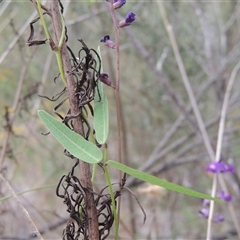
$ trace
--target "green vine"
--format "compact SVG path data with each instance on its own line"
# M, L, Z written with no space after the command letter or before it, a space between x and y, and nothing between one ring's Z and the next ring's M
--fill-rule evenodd
M110 176L106 162L107 162L107 149L105 146L103 156L103 160L104 162L103 167L105 174L108 186L109 186L109 190L112 204L113 210L114 219L115 231L115 240L116 240L120 239L118 237L119 228L117 215L117 211L115 201L114 192L113 190L111 181Z

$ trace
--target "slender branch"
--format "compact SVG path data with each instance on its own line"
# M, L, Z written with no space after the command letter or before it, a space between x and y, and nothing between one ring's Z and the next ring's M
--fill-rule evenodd
M115 41L116 59L115 64L116 70L115 95L116 108L117 118L117 125L118 145L118 160L121 164L122 162L122 130L121 115L120 96L120 61L119 42L119 30L117 21L114 8L113 7L113 1L111 0L110 3L110 10L114 27L115 37ZM118 221L116 218L115 221L117 220L116 227L118 228L120 220L121 199L121 195L118 200ZM122 173L123 172L119 171L119 185L121 185L122 177ZM116 240L117 238L118 240L118 234L117 233ZM118 233L118 229L116 229L116 232Z
M1 16L5 11L8 6L11 2L11 0L9 1L5 1L5 2L2 6L1 4L0 14L0 18Z
M41 5L40 0L36 0L37 4L37 8L39 16L41 20L45 33L47 37L47 39L50 39L51 37L47 27L46 23L44 19L43 13Z
M220 121L221 126L219 130L219 138L218 147L216 151L216 157L215 155L208 135L201 115L195 98L193 92L192 88L187 75L178 47L174 33L172 27L168 21L165 11L164 6L161 2L157 2L163 19L164 24L170 40L175 56L181 75L191 103L196 119L204 141L205 146L208 152L210 159L213 160L219 161L221 151L220 151L222 143L222 137L224 124L225 120L226 111L224 108L222 118L222 124ZM215 203L211 202L210 207L210 211L208 221L207 239L210 239L211 235L211 225L213 213L214 204ZM230 83L228 86L231 90L233 82L234 82L237 72L240 67L240 62L234 69L232 73ZM214 176L212 191L212 196L215 196L217 185L217 176ZM225 108L227 107L230 95L226 95L226 104ZM232 217L235 223L236 217L234 211L229 211L233 214ZM220 183L223 188L225 184L223 178L222 178ZM231 80L233 81L231 84Z
M236 78L237 72L239 71L240 67L240 63L239 61L232 71L227 87L226 92L225 94L222 108L218 132L218 138L216 150L216 156L215 161L219 161L221 156L222 145L224 133L225 124L227 112L227 108L228 108L231 91ZM212 220L214 208L214 203L215 202L211 201L209 213L208 223L207 234L207 239L211 239L211 230ZM236 229L239 237L240 237L240 229L237 217L233 208L232 204L229 204L229 209ZM210 196L215 197L216 193L217 183L217 175L215 175L213 181L212 192ZM220 178L221 184L221 185L225 187L224 191L226 191L225 183L224 180Z
M42 240L43 240L43 238L40 233L37 227L30 216L27 210L23 205L18 197L8 182L3 176L1 173L0 176L1 180L5 183L11 193L18 203L20 207L26 218L30 224L33 228L34 230L34 234L35 234Z
M196 101L193 91L186 72L178 47L174 33L171 25L168 21L165 11L164 5L159 0L158 4L164 24L170 40L175 56L178 66L180 72L187 92L194 112L200 131L204 140L204 143L209 155L210 159L214 160L215 155L208 136L203 120Z

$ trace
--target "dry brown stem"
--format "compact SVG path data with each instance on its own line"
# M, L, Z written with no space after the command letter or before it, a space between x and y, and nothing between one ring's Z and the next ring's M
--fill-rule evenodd
M91 191L86 191L86 202L87 208L86 206L88 217L88 228L89 240L94 240L99 239L98 222L96 206L95 206L93 193L91 193L92 187L90 165L84 162L80 161L80 179L82 186L90 190ZM73 76L69 74L65 74L67 85L68 94L71 112L71 114L75 116L75 115L79 114L79 106L78 102L79 100L75 93L75 82ZM59 9L58 0L50 1L50 9L52 17L52 21L54 32L55 32L56 42L59 42L62 32L61 17ZM71 70L71 66L67 48L65 42L64 42L61 49L61 55L64 71L64 73ZM75 118L73 122L74 131L81 135L85 135L84 134L83 126L80 118Z

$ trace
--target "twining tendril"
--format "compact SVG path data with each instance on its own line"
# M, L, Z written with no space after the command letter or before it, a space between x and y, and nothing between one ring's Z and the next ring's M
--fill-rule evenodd
M109 235L114 219L112 208L112 204L111 199L109 194L104 194L104 192L108 187L104 187L99 193L95 193L88 189L83 187L80 181L74 174L75 168L79 165L79 160L77 160L71 171L66 175L61 178L58 184L56 191L57 196L63 199L64 204L66 204L70 219L67 223L66 227L63 231L63 239L66 240L71 239L75 240L80 239L88 240L88 235L87 228L89 219L87 215L86 204L87 200L86 196L87 191L89 191L96 196L94 201L97 209L97 214L99 226L99 235L101 240L107 239ZM114 197L115 199L121 195L121 191L116 191Z

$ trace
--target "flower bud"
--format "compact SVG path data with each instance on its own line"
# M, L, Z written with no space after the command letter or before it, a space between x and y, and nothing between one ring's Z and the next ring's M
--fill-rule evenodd
M115 86L113 86L109 77L109 74L107 73L101 73L99 77L99 80L108 86L115 88Z
M126 0L113 0L113 8L116 9L117 9L123 6L126 2ZM109 3L109 0L105 0L108 1Z
M99 41L103 43L110 48L115 49L115 43L110 40L110 36L108 35L106 35Z
M131 12L128 12L125 19L119 22L119 26L117 27L121 28L131 25L131 24L134 20L135 22L136 16L133 12L129 11Z

